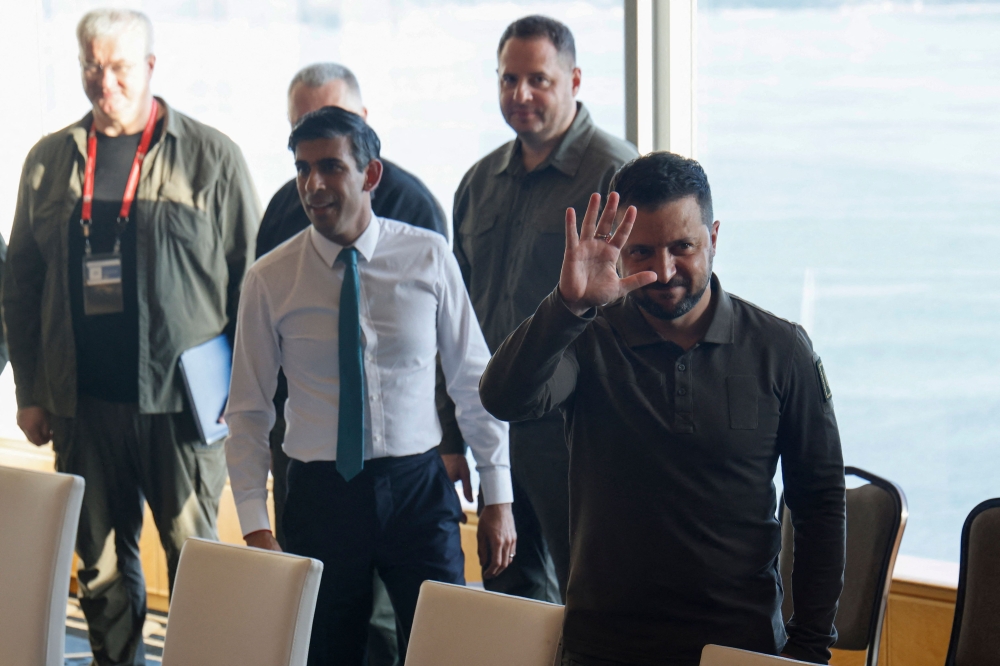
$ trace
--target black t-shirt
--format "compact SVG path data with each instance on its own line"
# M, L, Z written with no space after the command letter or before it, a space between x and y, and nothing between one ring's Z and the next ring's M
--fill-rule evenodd
M136 205L132 206L129 223L121 234L122 284L124 311L116 314L85 315L83 303L83 262L85 245L80 222L83 200L77 204L69 221L68 248L69 263L68 282L76 350L78 392L112 402L129 403L138 401L138 371L139 337L136 255ZM132 163L142 134L108 137L98 133L90 239L93 255L113 252L116 236L117 220ZM154 139L162 130L162 119L155 128Z
M381 159L383 166L382 178L372 197L372 209L377 216L401 221L446 235L446 217L444 211L433 195L418 178L388 160ZM258 258L309 226L310 222L303 208L297 191L296 180L292 179L280 188L269 202L258 231L256 253Z

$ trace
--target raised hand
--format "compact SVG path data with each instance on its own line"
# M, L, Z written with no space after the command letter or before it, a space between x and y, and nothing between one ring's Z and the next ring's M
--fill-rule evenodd
M577 315L581 315L591 308L600 306L614 301L631 291L656 281L656 273L647 270L625 278L619 278L616 266L619 255L630 233L636 217L635 206L628 207L617 229L612 233L613 225L618 209L619 195L613 191L609 196L605 208L598 221L601 197L597 192L591 196L579 236L577 232L575 210L569 207L566 212L566 246L559 284L559 291L568 308Z

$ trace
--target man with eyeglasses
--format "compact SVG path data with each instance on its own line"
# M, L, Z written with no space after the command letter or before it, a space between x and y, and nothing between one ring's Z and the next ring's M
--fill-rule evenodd
M517 136L473 165L461 182L454 198L454 250L490 350L494 352L558 282L564 246L564 232L558 221L567 207L574 207L581 220L592 191L604 192L617 169L638 154L632 145L597 128L586 107L575 100L581 84L581 69L577 66L573 35L565 25L545 16L528 16L515 21L504 31L498 47L499 109ZM540 419L511 424L510 445L515 500L513 508L519 540L518 559L498 578L485 581L486 589L559 603L566 588L569 565L568 455L562 414L553 412Z
M262 210L239 148L228 137L170 108L149 90L155 63L150 20L141 13L125 10L96 10L84 15L77 28L84 89L93 107L81 120L40 140L29 153L23 169L4 276L2 301L18 401L17 421L29 441L39 446L53 440L57 470L84 476L86 486L77 539L79 595L96 664L145 664L142 634L147 599L137 546L143 520L143 500L149 505L165 551L171 585L183 543L190 535L215 539L217 508L227 473L222 445L203 446L186 400L177 361L182 352L233 329L242 277L253 258L253 241Z

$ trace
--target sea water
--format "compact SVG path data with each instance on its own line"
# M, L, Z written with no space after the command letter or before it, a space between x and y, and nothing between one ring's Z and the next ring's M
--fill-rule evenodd
M715 268L725 288L805 327L822 359L832 387L846 463L886 477L905 489L910 512L902 553L957 562L964 516L981 500L1000 495L1000 3L916 5L848 5L822 8L728 7L707 0L699 3L699 155L709 175L721 227Z

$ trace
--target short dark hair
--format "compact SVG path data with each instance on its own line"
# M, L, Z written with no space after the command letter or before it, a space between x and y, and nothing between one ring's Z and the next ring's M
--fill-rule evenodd
M694 196L700 208L703 222L706 226L711 226L714 220L711 190L706 173L697 161L670 152L662 151L652 153L636 158L622 166L614 176L608 189L620 195L620 206L634 205L645 210L654 210L661 206L689 196Z
M290 135L288 145L289 149L294 152L298 144L304 141L347 136L351 139L353 156L357 164L359 171L363 171L372 159L378 159L380 155L380 139L361 116L338 107L327 106L306 114L296 123Z
M567 59L572 66L576 66L576 55L574 38L568 27L555 19L540 15L531 15L519 19L510 24L505 30L500 40L497 51L498 60L506 42L513 38L525 39L546 38L552 43L559 55Z

